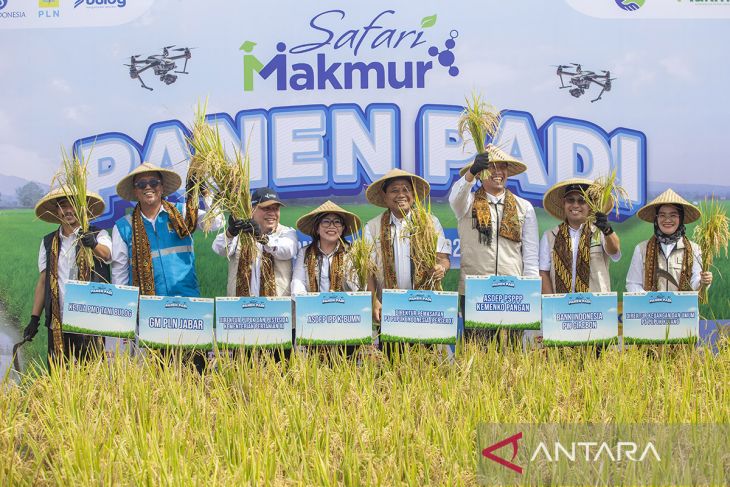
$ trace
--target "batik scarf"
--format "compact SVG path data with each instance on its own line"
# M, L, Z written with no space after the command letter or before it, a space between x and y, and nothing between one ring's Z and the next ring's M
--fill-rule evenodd
M570 293L572 288L572 276L573 252L568 223L563 221L558 228L552 252L552 258L555 276L555 292L560 294L565 293ZM592 233L589 224L585 223L580 234L577 256L575 292L589 292L590 268L590 245Z

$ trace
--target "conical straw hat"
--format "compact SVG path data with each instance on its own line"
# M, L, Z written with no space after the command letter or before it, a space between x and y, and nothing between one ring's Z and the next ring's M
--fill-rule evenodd
M581 185L586 190L593 182L592 180L583 178L571 178L557 183L547 190L543 198L543 208L551 215L561 221L564 221L566 218L563 199L567 187L574 185ZM610 200L603 210L604 213L608 213L613 205L613 200Z
M317 208L299 218L296 223L296 227L303 233L313 237L316 231L315 224L318 216L333 213L338 215L343 218L345 225L342 236L345 237L355 232L356 228L362 228L361 219L354 214L342 208L336 204L328 200Z
M371 184L366 191L366 197L370 203L380 207L387 208L385 201L383 187L387 181L398 178L409 178L414 186L414 190L420 199L424 199L430 194L430 185L425 179L403 170L399 169L393 169Z
M182 179L176 172L156 166L150 163L145 162L138 166L126 176L120 180L116 187L117 194L125 200L130 201L137 201L134 191L134 187L133 182L136 175L149 172L159 172L162 176L162 182L163 188L162 193L162 197L168 196L178 190L182 184Z
M653 223L658 207L667 204L678 205L684 207L684 219L683 223L687 224L695 221L699 219L701 215L700 210L695 206L684 199L671 189L667 189L653 200L638 211L637 216L646 222Z
M509 155L501 149L493 144L489 144L485 149L489 156L489 161L493 163L508 163L507 172L508 177L516 175L526 171L527 167L524 163ZM463 167L459 172L459 176L463 176L467 172L474 162L472 162Z
M35 207L35 213L38 218L49 223L57 224L61 223L57 215L58 205L57 200L67 198L67 194L72 194L70 190L65 190L61 188L57 188L52 190L38 201ZM91 192L87 192L87 200L88 204L89 218L93 220L99 216L104 212L105 206L103 199L98 194Z

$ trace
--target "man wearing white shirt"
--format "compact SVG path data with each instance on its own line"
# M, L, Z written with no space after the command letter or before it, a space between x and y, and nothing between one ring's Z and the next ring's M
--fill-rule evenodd
M96 337L77 334L68 334L62 331L63 308L66 283L70 280L80 280L98 282L109 282L109 267L112 243L108 233L93 226L86 233L82 233L73 209L64 190L58 189L52 191L41 199L36 206L36 216L45 222L60 224L59 228L44 237L40 246L38 260L39 276L35 291L31 318L24 332L24 339L30 341L36 335L40 321L40 314L45 311L45 320L48 330L48 357L85 358L92 349L101 350L101 340ZM89 193L87 198L90 220L104 212L104 202L97 194ZM90 248L93 253L93 268L88 269L82 264L80 272L78 256L80 247Z
M606 213L596 212L595 217L595 224L588 223L588 218L591 210L583 194L593 181L580 178L575 178L558 183L550 188L544 195L543 206L548 213L563 222L559 225L545 232L540 243L540 274L542 278L542 294L582 292L609 292L611 288L609 269L609 261L618 261L621 256L619 237L608 222ZM604 211L608 212L612 206L608 206Z
M538 262L538 227L534 208L528 201L515 195L505 187L509 177L526 171L526 165L507 154L497 147L490 144L483 153L477 155L473 163L466 166L460 172L461 177L452 187L449 197L449 203L457 218L457 227L461 244L461 264L459 289L462 317L464 312L465 276L470 275L490 276L497 275L539 277ZM471 191L478 178L482 186L475 192ZM465 330L465 336L471 335L472 330Z
M375 243L374 260L378 271L370 283L369 288L374 294L373 305L374 320L380 322L382 288L413 289L410 239L406 231L406 223L417 193L420 200L426 200L430 191L430 185L424 179L400 169L394 169L369 186L366 192L367 199L373 204L387 209L383 214L372 219L365 225L364 238ZM435 250L436 254L436 263L431 271L431 279L441 281L450 267L451 243L445 238L442 226L437 218L431 215L433 225L438 237Z
M298 248L297 230L280 224L280 209L283 204L274 190L270 188L259 188L252 194L253 218L246 220L238 220L230 216L227 230L217 236L212 245L213 252L229 259L227 286L227 295L232 296L289 296L292 276L292 260L296 255ZM243 252L243 257L251 260L247 263L241 262L242 250L239 240L244 236L255 244L255 251L250 254Z

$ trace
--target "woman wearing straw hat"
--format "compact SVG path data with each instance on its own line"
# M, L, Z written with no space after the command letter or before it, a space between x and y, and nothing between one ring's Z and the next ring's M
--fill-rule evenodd
M131 214L117 220L113 230L112 267L112 283L138 286L142 295L152 295L198 297L200 293L196 274L192 235L198 227L202 228L205 211L200 209L197 198L188 198L185 204L174 204L162 199L180 189L182 180L176 172L144 162L121 180L116 187L118 195L128 201L137 202ZM209 229L216 230L222 226L222 218L219 214L213 221Z
M425 179L400 169L393 169L370 185L365 192L368 202L387 209L383 214L372 219L365 225L364 238L375 243L375 253L374 258L378 271L367 287L374 293L373 312L375 321L380 321L381 308L380 297L383 288L402 289L414 289L411 272L411 249L410 240L406 232L406 221L409 217L416 196L421 200L425 200L430 192L430 185ZM438 237L436 247L436 263L429 278L440 281L450 266L451 242L445 238L442 226L437 218L432 215L432 221Z
M44 237L40 246L38 259L39 277L35 289L31 320L24 331L24 340L30 341L37 334L41 312L45 311L45 323L48 330L48 357L84 358L92 350L103 343L98 337L63 333L62 328L63 303L66 282L71 279L98 282L109 282L112 241L107 232L91 225L88 232L80 233L80 226L68 197L67 191L63 189L54 189L47 194L36 204L35 213L38 218L51 224L60 224L59 228ZM96 218L104 212L104 202L98 194L87 193L89 220ZM78 252L80 245L92 249L94 258L93 270L76 258L82 255Z
M312 237L313 242L299 250L294 266L291 288L291 295L307 292L328 292L359 291L356 279L348 265L346 255L349 245L344 239L362 225L357 216L330 201L327 201L322 205L298 219L296 226L303 233Z
M540 243L540 273L543 283L542 290L544 294L579 292L610 292L609 261L618 261L621 256L619 238L608 222L606 213L611 209L609 205L603 213L594 213L595 224L588 221L590 208L582 193L593 183L587 179L576 178L566 180L552 186L544 195L543 206L547 212L563 222L556 227L545 232Z
M654 233L651 238L636 245L627 276L626 287L628 292L657 291L697 291L701 285L710 286L713 277L711 272L702 272L702 259L700 246L688 239L685 234L685 224L692 223L700 218L700 210L672 190L668 189L652 201L638 211L638 217L654 225Z
M534 208L528 201L514 195L506 186L508 177L522 173L526 170L526 165L507 154L496 146L489 144L484 153L478 154L473 162L460 170L460 178L452 187L449 197L449 203L456 216L462 254L459 286L460 302L463 314L465 283L466 275L501 275L539 277L538 262L538 227ZM471 192L478 178L482 186L475 192Z

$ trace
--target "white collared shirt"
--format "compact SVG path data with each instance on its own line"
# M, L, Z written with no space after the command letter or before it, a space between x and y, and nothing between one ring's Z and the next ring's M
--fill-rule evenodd
M290 260L294 258L297 252L298 242L298 238L296 230L279 224L276 231L268 235L268 241L266 245L259 243L256 244L258 250L254 261L251 267L251 276L249 284L250 296L259 296L260 292L260 278L261 256L264 251L271 254L275 260ZM222 232L217 235L212 244L212 249L215 253L228 259L237 258L238 244L238 235L229 240L226 232Z
M578 249L580 237L582 232L583 224L577 230L569 225L569 232L571 240L572 260L572 267L571 292L574 292L577 272ZM550 230L544 233L540 243L540 270L548 272L552 269L552 250L549 246L547 234ZM620 248L617 253L612 255L608 254L612 261L616 262L620 260L621 256ZM601 245L604 252L606 252L604 235L599 230Z
M65 236L61 232L60 239L60 245L58 259L58 276L59 298L61 309L63 309L63 305L65 292L65 286L68 281L77 279L78 275L78 269L76 263L76 254L79 235L80 226L71 235ZM38 259L38 265L39 273L47 270L46 250L42 240L41 242ZM112 248L112 240L106 230L100 230L97 236L98 245L102 245L110 249Z
M626 283L626 292L644 292L644 257L641 251L639 244L635 248L631 263L627 274ZM702 268L702 261L701 250L698 245L693 245L693 259L690 283L692 289L697 291L700 287L700 283ZM676 246L676 242L668 244L660 243L665 258L669 256Z
M390 216L390 223L392 228L391 237L393 242L396 279L398 289L412 289L411 276L410 240L406 232L406 220L410 218L410 213L404 218L399 219L391 211ZM438 219L433 215L431 215L435 230L438 236L436 252L451 255L451 242L445 238L443 228ZM369 228L367 225L363 237L371 242L375 242L379 239L379 235L374 236L370 234ZM380 251L377 244L375 250L376 253ZM379 260L374 256L375 262Z
M537 219L533 206L525 201L525 218L522 228L522 235L521 248L523 263L523 270L522 275L528 277L539 277L539 250L538 239L539 233ZM476 182L476 178L470 183L464 176L455 182L449 194L449 203L458 220L470 218L474 200L472 189ZM503 217L505 191L496 196L486 193L489 204L495 205L500 222Z
M308 246L304 246L299 250L294 265L291 286L291 295L309 292L308 280L305 257ZM330 292L330 268L332 260L340 245L339 242L337 246L330 254L323 254L320 246L321 258L319 260L320 269L319 270L319 292ZM349 290L353 291L357 290L357 284L354 277L346 271L346 275L344 285L345 291Z
M111 246L112 258L111 275L113 284L118 284L127 285L129 281L129 258L127 245L121 236L115 224L112 234L112 248ZM219 229L223 226L223 215L219 212L212 221L209 228L205 228L206 224L203 220L206 213L205 209L198 209L198 230L215 231ZM153 218L149 218L141 212L142 217L150 223L155 230L156 220L160 212L167 212L162 204L159 211ZM209 196L204 199L207 209L212 203L212 197ZM181 215L185 216L185 207Z

